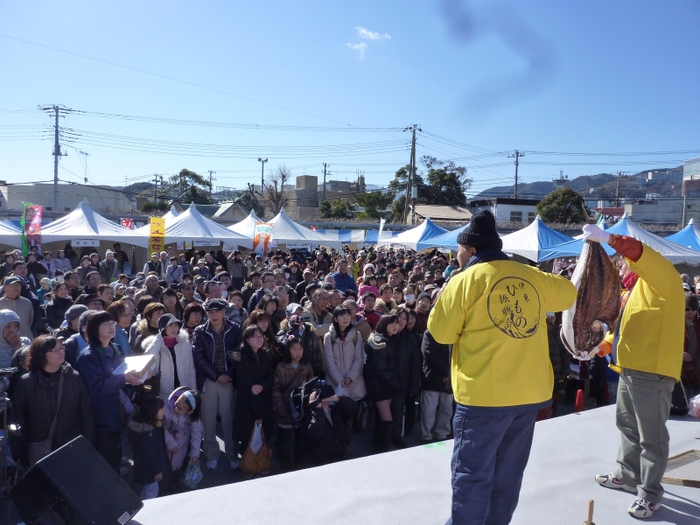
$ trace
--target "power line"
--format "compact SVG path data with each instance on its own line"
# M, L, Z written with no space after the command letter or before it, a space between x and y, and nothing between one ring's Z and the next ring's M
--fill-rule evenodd
M206 90L226 95L291 112L339 124L350 126L350 124L336 120L323 117L309 113L262 101L240 95L223 90L206 86L192 82L149 71L90 56L19 38L0 33L0 37L2 37L35 46L66 54L106 64L151 76Z

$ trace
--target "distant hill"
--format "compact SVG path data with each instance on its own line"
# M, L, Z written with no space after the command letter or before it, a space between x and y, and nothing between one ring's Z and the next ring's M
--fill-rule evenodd
M115 186L114 189L122 191L128 198L132 198L146 191L152 192L154 187L153 183L147 182L139 182L123 187L119 186Z
M621 200L634 200L643 199L649 194L656 194L660 197L681 197L682 175L682 166L671 168L649 170L632 175L623 175L620 181L620 190L619 195ZM585 198L606 200L615 199L618 181L614 174L605 173L591 176L583 176L570 180L566 180L565 185L582 194ZM553 181L540 181L532 183L518 184L518 197L528 199L542 199L559 186ZM500 197L513 197L514 185L493 187L480 193L470 200Z

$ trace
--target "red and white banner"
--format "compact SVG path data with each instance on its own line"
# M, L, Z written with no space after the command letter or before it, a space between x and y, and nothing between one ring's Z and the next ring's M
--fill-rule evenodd
M123 218L121 220L121 225L126 228L132 230L133 230L133 219Z

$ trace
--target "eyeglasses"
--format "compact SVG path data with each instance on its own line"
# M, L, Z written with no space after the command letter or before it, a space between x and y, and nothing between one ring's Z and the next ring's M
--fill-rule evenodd
M63 343L60 341L58 341L54 348L48 351L48 353L55 353L65 350Z
M248 339L262 339L263 337L263 335L259 333L257 333L255 334L250 336Z
M697 311L694 309L690 308L686 308L685 311L688 312L693 311Z

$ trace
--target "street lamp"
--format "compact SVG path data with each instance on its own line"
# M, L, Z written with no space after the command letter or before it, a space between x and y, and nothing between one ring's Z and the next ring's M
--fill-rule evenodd
M268 162L268 159L258 158L258 161L262 163L261 185L261 194L265 193L264 192L264 167L266 162Z

